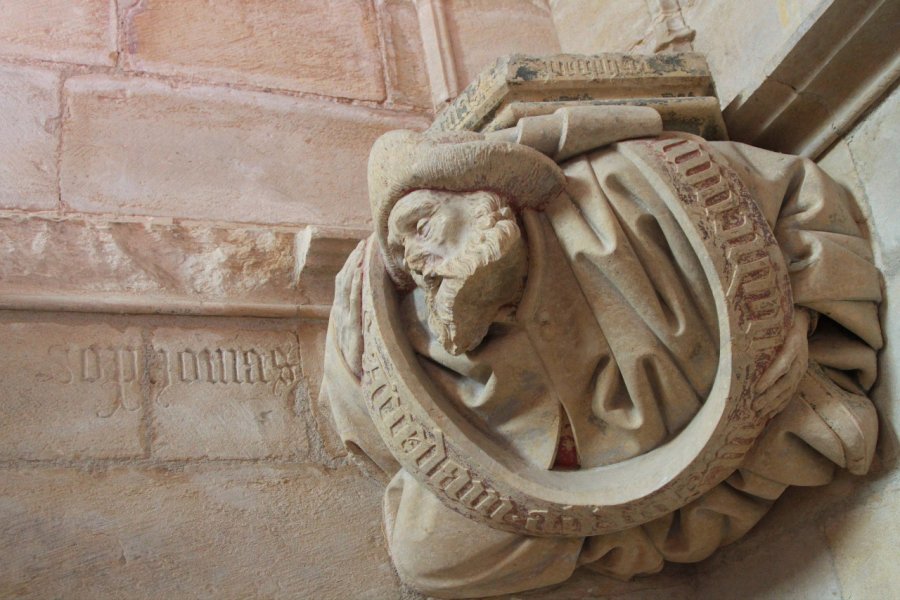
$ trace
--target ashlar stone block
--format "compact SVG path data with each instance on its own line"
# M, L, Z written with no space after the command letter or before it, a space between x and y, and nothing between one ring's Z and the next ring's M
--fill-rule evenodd
M140 330L134 327L122 327L105 324L100 319L61 318L53 322L40 322L3 315L0 324L0 375L4 388L0 404L0 458L5 460L24 459L49 459L122 458L143 456L142 434L143 396L141 373L143 359Z
M57 153L60 110L59 103L59 74L54 71L22 67L1 67L0 72L0 120L0 190L0 208L43 209L56 208L58 201L57 174ZM4 20L0 15L0 28Z
M135 600L165 598L356 598L374 600L400 597L399 586L380 538L380 497L348 466L330 472L311 465L281 467L264 465L224 466L207 464L175 470L120 467L90 472L56 468L33 468L0 472L0 552L4 558L0 574L0 597L130 598Z
M228 82L244 83L280 89L310 92L337 97L379 101L385 96L376 20L371 3L365 0L339 0L328 2L296 2L289 0L266 0L262 2L186 0L129 0L125 3L126 61L131 69Z
M309 402L310 381L304 367L305 357L321 350L315 345L301 346L299 336L289 332L241 330L232 328L196 329L165 327L153 331L151 338L150 380L153 411L153 457L165 459L215 458L270 458L293 459L304 458L308 449L304 412Z
M61 190L63 201L75 209L87 212L153 215L240 222L358 226L369 222L365 167L370 146L386 130L398 128L422 129L427 123L423 117L346 105L211 87L173 87L163 82L90 75L70 78L66 83L67 107L61 163Z
M114 65L116 61L116 0L4 0L0 5L0 54L63 62L93 65Z

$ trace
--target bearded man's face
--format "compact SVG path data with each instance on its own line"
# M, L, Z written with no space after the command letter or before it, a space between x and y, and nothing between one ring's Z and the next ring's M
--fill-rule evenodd
M429 314L429 327L447 351L456 355L472 350L482 341L491 323L503 307L515 303L522 291L527 266L525 246L513 212L500 196L487 192L456 193L431 190L418 190L407 195L397 203L390 214L388 243L398 254L401 250L403 261L417 286L423 289Z

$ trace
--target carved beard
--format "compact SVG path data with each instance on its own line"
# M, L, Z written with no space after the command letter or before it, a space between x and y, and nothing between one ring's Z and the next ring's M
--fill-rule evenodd
M479 235L456 257L442 261L436 269L425 268L423 287L429 315L427 323L444 348L453 355L458 355L473 349L482 341L501 307L515 301L521 291L526 265L526 252L519 228L514 219L495 213L477 220Z

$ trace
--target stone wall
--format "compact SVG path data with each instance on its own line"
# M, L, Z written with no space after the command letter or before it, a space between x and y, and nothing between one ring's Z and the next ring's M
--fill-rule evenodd
M308 2L216 0L8 0L0 4L0 344L5 360L0 370L0 597L66 598L222 597L415 598L399 582L387 556L381 532L380 488L345 461L318 400L325 323L334 273L370 224L364 170L370 144L382 131L398 128L419 129L484 66L500 54L695 49L708 54L725 108L764 83L777 59L836 2L793 0L759 4L748 19L748 3L646 0L339 0ZM583 573L559 589L528 596L538 598L870 598L899 585L890 548L897 531L898 496L894 350L882 352L882 378L876 393L884 424L875 472L865 480L844 475L825 490L793 490L753 534L698 567L669 566L658 576L625 584ZM887 284L886 325L889 340L900 331L888 312L900 272L896 206L897 96L878 93L862 119L854 117L844 136L821 152L821 164L862 198Z
M435 109L424 44L420 21L433 28L425 7L408 0L336 0L305 2L274 0L9 0L0 4L0 350L0 554L0 597L67 598L253 597L394 598L404 594L386 553L381 528L381 489L344 460L317 401L326 320L335 272L370 225L365 177L369 146L384 130L427 127ZM444 8L443 36L463 83L502 53L559 50L549 9L542 1L506 0L492 5L458 1Z

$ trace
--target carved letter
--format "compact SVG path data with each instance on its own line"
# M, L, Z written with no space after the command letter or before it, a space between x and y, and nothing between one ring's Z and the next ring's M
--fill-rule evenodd
M94 382L100 380L103 375L100 353L96 346L91 346L81 350L81 381L88 382Z
M181 381L184 382L190 383L198 380L199 376L197 358L193 351L189 350L178 351L179 361L179 376Z

